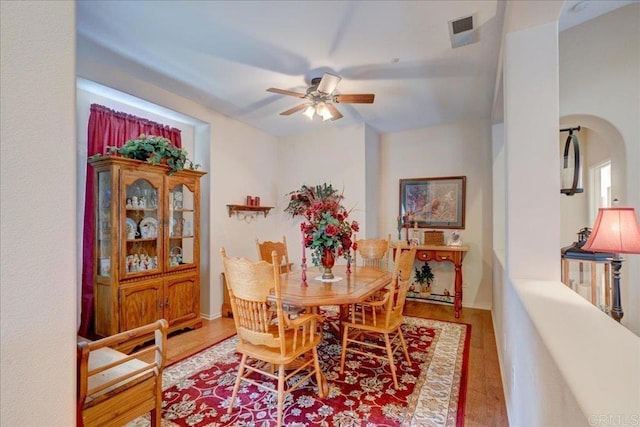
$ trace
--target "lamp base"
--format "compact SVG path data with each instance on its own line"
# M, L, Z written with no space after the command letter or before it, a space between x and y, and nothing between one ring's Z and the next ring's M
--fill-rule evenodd
M622 318L624 314L621 306L620 283L620 271L622 264L622 259L618 255L614 255L614 257L611 262L613 279L612 298L611 317L615 320L619 322Z

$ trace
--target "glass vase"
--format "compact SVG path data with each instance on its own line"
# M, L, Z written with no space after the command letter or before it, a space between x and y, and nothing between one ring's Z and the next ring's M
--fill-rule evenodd
M322 253L321 262L324 271L322 275L322 279L325 280L333 279L334 277L332 272L332 268L335 262L335 255L332 249L325 248Z

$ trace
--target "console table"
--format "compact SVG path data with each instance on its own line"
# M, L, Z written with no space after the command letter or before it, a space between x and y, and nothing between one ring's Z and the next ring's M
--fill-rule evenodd
M462 275L462 264L464 256L468 250L468 246L451 246L429 245L417 245L415 259L424 262L430 261L441 262L449 262L454 264L455 270L454 288L455 292L454 299L454 309L455 317L459 318L462 307L462 298L463 294L462 287L463 280ZM405 243L393 243L394 254L397 249L403 250L407 250L412 247Z

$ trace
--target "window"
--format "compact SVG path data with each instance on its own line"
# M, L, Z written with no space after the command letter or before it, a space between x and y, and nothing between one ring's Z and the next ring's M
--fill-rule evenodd
M591 167L589 172L591 188L595 191L590 191L590 223L593 224L597 215L598 209L602 207L611 207L612 203L611 198L611 162L609 159Z

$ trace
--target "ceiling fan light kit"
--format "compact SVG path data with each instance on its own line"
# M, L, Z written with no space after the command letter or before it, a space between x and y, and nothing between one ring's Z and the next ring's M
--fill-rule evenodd
M334 103L374 103L375 94L333 94L338 84L341 80L341 77L329 73L325 73L322 78L313 78L310 86L304 94L292 91L274 88L266 89L270 92L305 99L309 101L282 112L280 115L290 115L299 111L304 110L303 114L310 119L313 119L315 115L321 116L323 121L341 119L343 116L335 106Z

